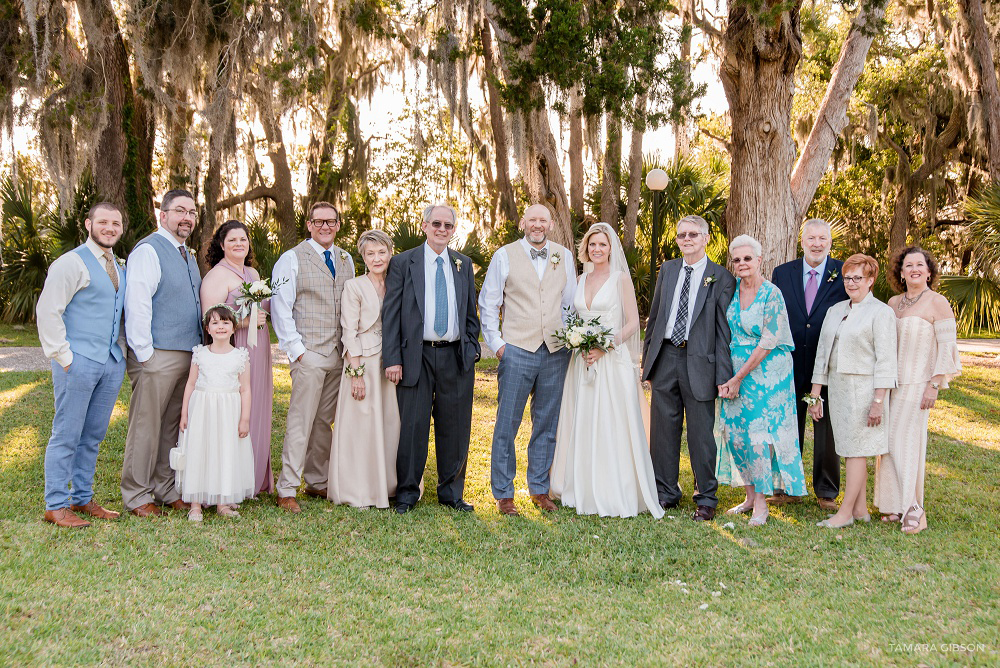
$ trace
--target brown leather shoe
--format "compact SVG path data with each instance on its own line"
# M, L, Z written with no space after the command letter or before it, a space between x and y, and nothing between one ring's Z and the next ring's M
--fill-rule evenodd
M301 513L301 508L294 497L279 497L277 499L277 506L291 513L296 514Z
M303 491L305 495L315 498L327 499L327 489L317 489L309 487L306 487Z
M178 499L168 504L163 504L174 510L181 510L185 511L190 510L191 504L184 501L180 499Z
M715 509L705 505L698 505L696 511L691 518L695 521L710 521L714 519L715 513Z
M546 512L554 512L558 510L556 506L548 495L549 494L538 494L536 495L531 495L530 497L533 503L543 511Z
M120 518L120 513L106 509L93 500L82 506L72 505L69 507L73 512L80 513L99 519L110 520L114 520Z
M515 506L513 498L505 498L496 500L498 511L502 514L508 516L519 516L519 512Z
M144 518L147 517L155 517L164 516L166 513L160 507L153 503L147 503L128 511L133 515Z
M60 527L69 528L81 528L90 526L90 523L74 514L69 508L63 508L52 510L46 510L43 517L45 521L52 523Z
M792 503L799 503L801 499L795 496L790 496L782 492L766 498L766 504L774 506L781 506Z
M839 506L834 499L827 497L818 497L817 500L818 504L821 509L837 512L839 510Z

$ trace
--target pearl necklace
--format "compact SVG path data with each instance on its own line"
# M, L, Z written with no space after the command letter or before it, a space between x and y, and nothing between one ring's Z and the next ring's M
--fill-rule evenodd
M898 310L902 312L919 301L923 294L927 292L930 288L926 288L918 294L915 298L909 298L905 292L901 295L901 298L897 306Z

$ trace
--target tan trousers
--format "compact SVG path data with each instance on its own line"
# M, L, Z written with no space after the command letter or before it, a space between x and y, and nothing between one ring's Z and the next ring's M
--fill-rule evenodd
M143 366L129 348L126 367L132 390L128 419L128 427L121 483L123 502L126 509L134 509L148 503L170 503L181 498L174 486L174 473L169 464L169 450L177 445L179 424L185 386L189 375L192 353L183 351L155 350L153 355Z
M330 451L332 443L332 425L335 415L343 366L343 360L336 351L328 356L307 350L299 360L289 363L292 387L282 453L282 468L277 484L277 496L282 497L294 497L300 484L304 480L306 486L315 489L325 489L327 485Z

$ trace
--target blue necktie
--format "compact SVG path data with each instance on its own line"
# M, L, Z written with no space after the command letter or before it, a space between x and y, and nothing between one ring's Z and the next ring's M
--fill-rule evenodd
M335 280L336 277L336 270L333 262L331 256L331 251L326 249L323 253L326 265L329 269Z
M435 308L434 331L439 337L444 337L448 329L448 308L447 289L443 267L444 263L443 258L439 257L435 260L437 265L435 280Z

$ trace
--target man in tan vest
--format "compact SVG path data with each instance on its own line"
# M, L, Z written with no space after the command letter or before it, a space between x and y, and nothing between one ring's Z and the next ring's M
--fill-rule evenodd
M480 313L485 341L499 359L498 382L498 408L492 444L491 485L498 509L504 515L515 516L519 514L513 500L516 469L515 440L529 395L533 396L531 408L532 433L528 446L527 480L529 493L534 504L548 513L557 509L549 496L549 473L552 465L559 412L569 353L553 335L563 324L564 313L572 307L576 284L575 266L572 252L546 238L554 226L551 214L545 205L535 204L527 208L520 222L525 237L499 249L492 257L479 299Z
M342 222L340 214L332 204L318 201L311 207L307 228L311 237L283 254L274 265L273 281L280 284L271 300L272 321L281 348L289 357L292 387L282 453L282 468L277 485L277 504L292 513L302 512L295 495L304 478L306 495L327 498L327 481L333 422L343 368L340 317L340 305L344 282L354 277L354 260L348 253L333 244Z

